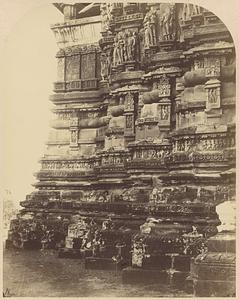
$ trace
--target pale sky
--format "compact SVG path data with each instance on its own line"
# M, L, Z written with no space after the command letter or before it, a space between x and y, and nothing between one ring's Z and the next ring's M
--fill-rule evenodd
M1 89L0 96L2 101L1 114L1 126L2 130L1 139L2 158L1 169L3 177L1 180L1 187L4 194L6 189L11 190L13 198L16 202L23 201L25 196L34 188L30 185L36 181L32 173L40 169L38 161L44 153L45 146L44 145L47 140L49 129L49 122L52 117L52 113L50 112L51 104L48 97L52 93L53 83L56 79L56 62L55 55L57 51L57 47L54 35L50 28L50 24L63 21L63 15L51 4L38 1L20 0L22 1L8 1L7 16L5 12L5 28L1 27L3 39L5 33L6 41L2 43L1 56L0 81Z
M52 94L53 83L56 79L56 61L55 56L57 48L53 33L50 29L50 24L58 23L63 21L63 15L47 0L0 0L0 98L1 102L0 115L0 134L1 150L0 154L1 178L0 184L2 192L10 190L13 198L17 203L24 200L26 195L33 189L31 185L35 180L33 173L39 170L38 160L43 156L49 130L49 122L52 117L50 110L51 106L48 95ZM196 2L211 10L223 20L230 30L238 46L238 36L239 20L238 16L239 6L237 0L209 0L202 0Z

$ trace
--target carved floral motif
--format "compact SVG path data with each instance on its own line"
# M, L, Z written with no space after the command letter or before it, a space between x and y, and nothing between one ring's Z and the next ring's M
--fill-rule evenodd
M158 90L158 93L159 97L169 97L170 95L170 82L168 77L165 74L160 77L159 81L156 86Z

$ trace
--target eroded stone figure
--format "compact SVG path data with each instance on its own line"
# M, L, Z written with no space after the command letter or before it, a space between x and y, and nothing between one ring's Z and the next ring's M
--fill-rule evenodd
M150 27L149 22L147 19L144 23L144 44L145 48L149 48L150 44L151 46L151 41L152 39Z
M162 106L161 111L161 120L168 120L169 116L169 107L167 106Z
M127 61L129 56L129 33L128 31L124 31L121 33L122 39L122 41L121 42L123 51L122 52L123 61Z
M144 19L144 31L145 47L154 46L157 44L156 33L157 17L155 9L152 7L151 6L150 11L147 12Z
M136 52L136 43L137 43L136 41L137 37L136 32L130 32L129 30L127 42L127 46L128 60L135 60Z
M108 31L109 29L109 24L112 19L112 16L111 12L112 8L111 5L106 3L102 3L100 6L101 15L102 25L102 31Z
M162 36L163 40L170 40L175 38L174 25L175 20L174 15L174 7L172 6L170 6L168 10L165 11L161 19L161 26Z
M108 68L106 55L102 55L101 58L101 76L102 80L106 80L107 79L109 74L108 73Z
M131 93L127 93L127 94L125 98L125 110L130 110L134 108L134 98L132 94Z
M120 55L120 51L118 37L117 35L114 39L114 43L113 58L113 65L116 66L120 63L120 59L121 59Z
M187 20L191 19L192 15L197 15L201 13L201 8L197 5L186 3L183 4L182 15L182 19L183 21L187 21Z
M152 6L149 12L149 15L150 27L152 35L152 41L153 45L156 45L156 27L157 19L156 12L153 8Z

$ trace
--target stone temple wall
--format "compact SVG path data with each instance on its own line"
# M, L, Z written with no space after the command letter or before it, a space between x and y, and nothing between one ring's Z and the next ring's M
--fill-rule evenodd
M192 256L200 253L200 247L186 251L190 234L204 240L216 234L220 221L215 209L218 204L235 199L235 51L232 38L226 27L217 16L203 8L192 4L144 3L121 3L79 4L54 4L65 15L65 22L52 26L59 48L56 58L58 63L57 80L54 84L54 94L49 97L54 105L54 119L47 143L47 151L41 160L41 169L36 175L35 191L26 197L17 219L12 222L8 242L21 247L30 240L37 241L37 246L76 248L72 239L81 239L79 249L83 249L88 241L87 251L96 251L101 245L101 257L112 257L120 248L119 243L126 245L126 259L142 265L144 249L137 256L140 246L134 246L140 236L151 252L163 249L162 242L172 241L172 245L161 252ZM69 234L69 225L77 224L81 233ZM146 223L149 232L139 227Z

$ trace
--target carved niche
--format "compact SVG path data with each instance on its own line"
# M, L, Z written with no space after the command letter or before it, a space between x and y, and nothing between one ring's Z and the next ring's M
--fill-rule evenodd
M81 59L81 79L91 79L96 77L96 53L94 52L90 53L88 53L82 54Z
M129 92L130 93L128 93L125 95L124 108L125 111L134 111L134 96L133 94Z
M145 48L148 48L152 46L156 46L157 44L157 29L156 31L157 25L157 17L155 9L152 7L150 7L150 9L146 14L143 22L144 28L144 44Z
M168 127L170 126L171 118L171 104L169 100L164 100L158 104L158 117L159 121L158 125L159 127L164 126Z
M125 96L124 106L125 116L125 133L132 134L134 134L135 123L134 116L134 95L130 92L128 92Z
M170 97L170 81L168 77L165 74L160 77L158 82L156 82L154 86L158 89L158 95L161 99L162 98Z
M125 116L126 120L126 130L133 130L134 124L134 116L131 114Z
M75 145L76 144L78 143L78 130L71 130L71 144Z
M176 22L176 8L175 4L163 4L162 7L162 13L160 18L159 37L160 41L171 41L176 39L176 33L177 29Z
M201 14L201 7L200 7L197 5L186 3L184 3L183 6L181 16L182 21L186 21L191 20L192 16L195 16Z
M75 111L74 113L72 113L70 121L70 147L73 148L77 147L78 145L79 127L78 129L79 121L78 115Z
M218 57L205 57L204 60L205 75L210 78L215 78L220 76L220 58Z
M205 88L207 92L207 101L206 106L207 110L213 109L217 109L221 107L220 86L220 81L216 79L211 79L205 84Z
M80 74L80 55L73 55L71 56L67 56L66 59L66 70L65 72L66 76L65 81L70 81L79 80Z
M113 66L117 67L116 66L125 63L123 62L134 61L137 59L138 39L138 33L134 30L125 29L117 33L114 39L113 50Z

